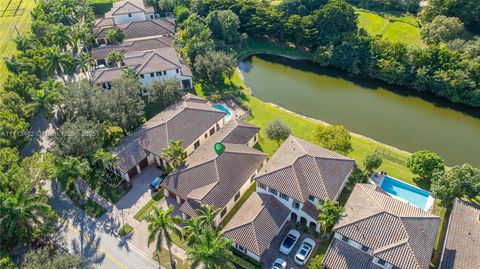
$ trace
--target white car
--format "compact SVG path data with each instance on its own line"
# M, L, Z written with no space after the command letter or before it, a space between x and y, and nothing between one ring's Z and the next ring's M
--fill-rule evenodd
M316 244L315 243L312 239L308 238L307 238L305 239L304 239L301 245L294 258L295 263L299 265L304 265L308 259L312 252Z
M274 262L271 267L271 269L286 269L287 263L283 259L279 258L277 258Z
M297 231L293 229L291 230L290 230L285 238L282 243L280 247L280 252L287 255L290 253L300 236L300 233Z

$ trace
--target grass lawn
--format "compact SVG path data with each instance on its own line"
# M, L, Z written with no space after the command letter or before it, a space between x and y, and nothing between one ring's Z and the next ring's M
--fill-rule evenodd
M103 215L106 211L106 210L94 201L90 199L87 199L84 203L80 205L80 208L84 210L90 217L97 218Z
M247 190L244 194L240 199L230 211L220 223L218 226L218 229L221 230L225 227L232 218L244 203L256 189L256 185L254 184L252 184Z
M7 77L8 71L4 63L3 58L8 58L16 53L16 45L13 40L17 35L16 28L22 36L30 30L31 20L30 11L35 7L35 0L2 0L0 3L0 59L1 62L0 67L0 87Z
M160 191L146 204L134 215L134 219L141 221L145 219L145 217L149 215L153 209L157 206L161 199L165 198L164 197L163 193Z
M420 29L414 16L410 15L401 15L381 14L370 11L357 9L358 19L359 21L358 26L365 29L369 33L372 35L380 35L389 40L417 46L425 46L420 35Z
M155 251L152 258L158 262L160 259L160 263L163 267L167 268L171 268L169 254L167 249L163 248L162 249L161 251ZM190 265L174 255L173 256L173 257L176 261L176 268L181 269L190 269L191 267Z
M123 225L118 231L118 233L120 236L124 236L129 234L133 232L134 228L130 225L128 224Z
M305 59L310 59L311 57L310 53L293 48L295 47L281 46L259 39L255 38L248 38L245 45L241 49L236 49L237 57L242 58L248 55L256 53L272 53L277 55L281 55L294 58Z

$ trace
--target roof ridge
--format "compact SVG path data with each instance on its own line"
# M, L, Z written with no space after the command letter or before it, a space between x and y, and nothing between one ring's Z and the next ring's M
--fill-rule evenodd
M371 215L354 220L353 221L342 224L335 227L334 226L334 230L337 230L344 227L352 225L364 220L369 219L378 215L383 214L381 213L386 213L385 211L381 211L376 213L375 213Z
M329 193L325 183L325 178L324 180L321 170L320 172L320 168L316 160L316 157L315 157L308 155L306 155L314 159L316 170L317 170L319 175L321 179L321 185L323 188L327 196L328 199L329 197Z
M167 30L167 31L171 31L171 30L156 22L162 20L163 22L163 19L158 19L160 20L147 20L150 21L163 28ZM167 19L166 21L168 21Z
M373 254L377 254L392 248L397 247L404 244L408 244L408 237L394 242L373 250Z
M415 250L414 252L412 248L409 243L408 238L406 242L402 242L403 240L390 244L381 248L382 249L378 251L374 251L373 255L374 254L375 255L388 250L400 247L403 245L405 245L412 256L414 261L415 261L416 268L421 268L421 266L417 256L415 254Z

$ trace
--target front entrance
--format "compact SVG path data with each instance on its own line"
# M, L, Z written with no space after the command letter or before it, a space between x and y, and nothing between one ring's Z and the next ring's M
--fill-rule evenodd
M136 174L137 176L138 172L136 166L133 167L129 170L127 174L128 174L130 181Z
M192 88L191 81L189 79L185 79L181 81L182 83L183 88L186 89Z
M143 170L147 165L148 167L148 159L146 158L142 160L139 164L140 169Z
M297 222L298 217L296 213L292 212L291 215L291 221L295 223Z

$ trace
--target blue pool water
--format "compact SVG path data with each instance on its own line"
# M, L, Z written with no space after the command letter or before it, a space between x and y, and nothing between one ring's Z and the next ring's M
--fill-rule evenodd
M427 205L430 196L429 192L405 183L396 179L392 178L388 176L385 176L382 183L380 187L386 192L396 196L424 210L428 210Z
M220 104L216 104L216 105L211 106L226 113L225 119L227 120L231 117L231 113L229 109L224 106Z

